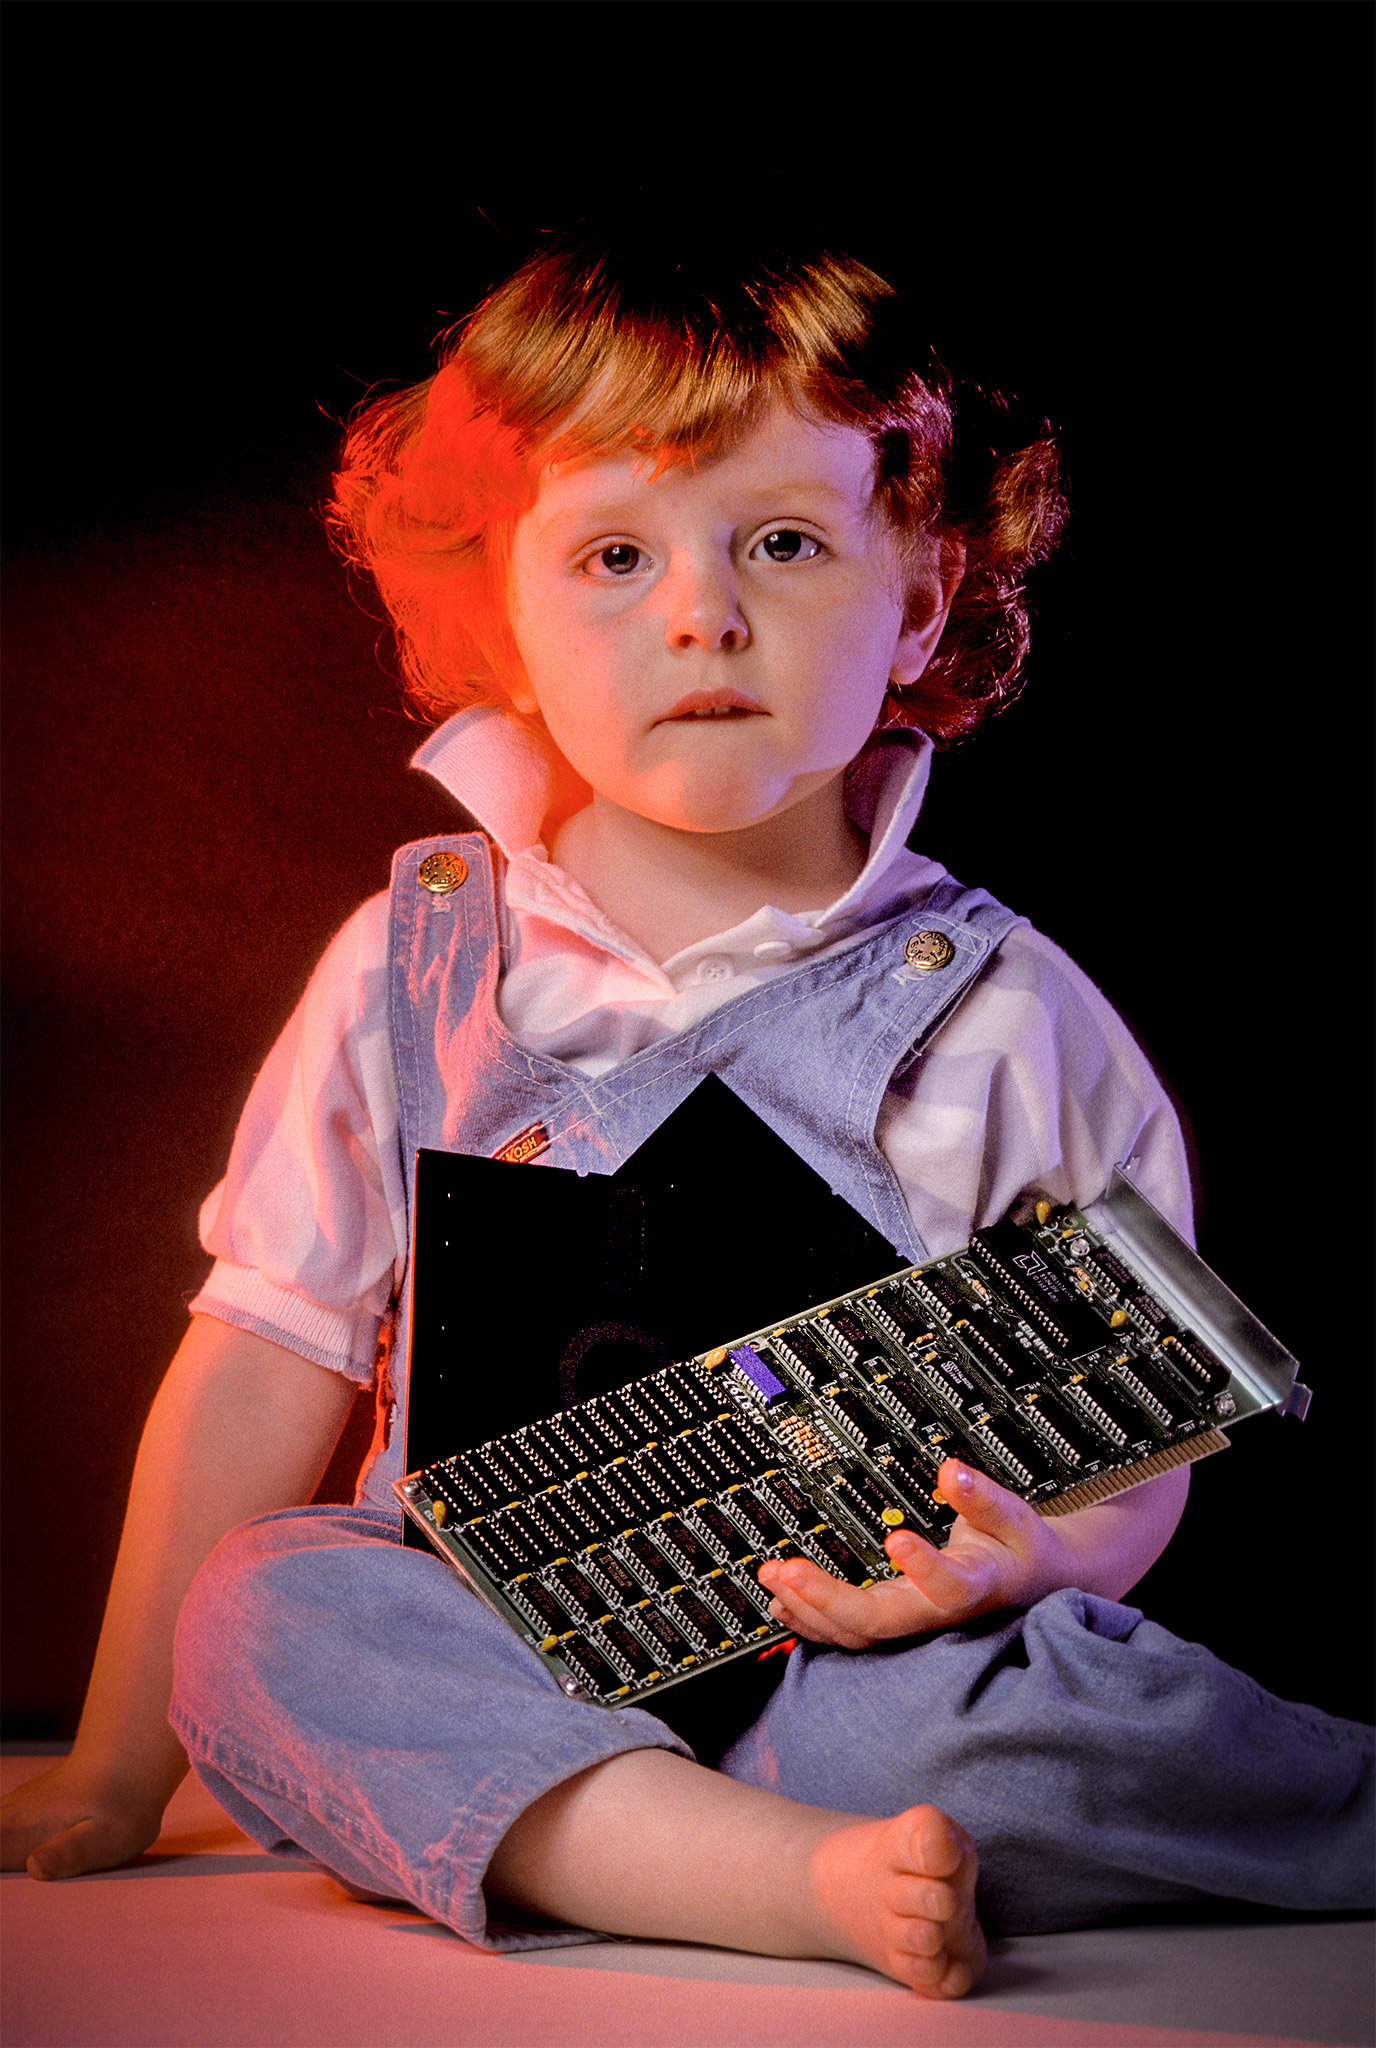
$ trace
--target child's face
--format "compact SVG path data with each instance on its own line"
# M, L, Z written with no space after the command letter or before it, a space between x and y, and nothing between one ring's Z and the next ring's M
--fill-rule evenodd
M649 464L630 456L591 460L546 471L536 502L514 530L510 578L512 626L530 686L512 694L520 710L539 710L559 748L601 799L668 826L698 832L738 831L773 817L840 776L874 729L889 683L914 681L935 648L949 599L933 565L928 616L906 629L893 542L870 506L874 462L861 430L814 424L780 404L728 454L695 469L674 467L651 481Z

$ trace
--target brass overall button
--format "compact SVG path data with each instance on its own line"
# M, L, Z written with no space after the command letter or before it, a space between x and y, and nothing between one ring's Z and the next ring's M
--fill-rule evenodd
M950 941L940 932L933 930L921 930L910 936L905 945L904 955L908 964L922 972L931 971L945 967L953 957L954 949Z
M441 851L426 857L417 869L417 877L422 886L435 895L442 896L450 894L465 882L468 871L467 864L461 856L453 852Z

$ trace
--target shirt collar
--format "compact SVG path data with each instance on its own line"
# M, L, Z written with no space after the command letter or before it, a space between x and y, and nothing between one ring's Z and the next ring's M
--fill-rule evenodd
M496 706L480 706L452 716L429 737L413 756L411 765L434 778L492 838L508 859L537 842L560 783L570 771L549 735Z
M547 734L496 706L481 706L456 714L439 727L412 756L412 766L433 777L491 837L509 860L538 841L546 819L566 792L572 771ZM846 916L853 901L869 894L883 869L889 867L905 844L925 796L933 749L929 737L913 728L899 727L874 735L846 773L845 797L847 816L871 841L866 868L849 892L826 910L827 922Z

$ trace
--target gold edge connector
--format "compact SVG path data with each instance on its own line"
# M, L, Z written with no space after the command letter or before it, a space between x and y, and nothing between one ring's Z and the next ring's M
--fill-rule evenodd
M1168 1446L1129 1466L1090 1478L1052 1500L1035 1503L1037 1512L1045 1518L1055 1518L1101 1502L1147 1481L1172 1468L1195 1461L1229 1448L1230 1440L1221 1430L1208 1430L1179 1444Z

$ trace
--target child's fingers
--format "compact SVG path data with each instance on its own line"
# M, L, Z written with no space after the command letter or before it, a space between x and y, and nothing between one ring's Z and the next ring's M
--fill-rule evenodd
M948 1502L970 1526L1005 1543L1013 1550L1025 1545L1042 1527L1041 1519L1028 1504L987 1476L950 1457L943 1464L938 1475L938 1487Z
M873 1634L834 1614L800 1599L776 1596L771 1610L778 1624L791 1634L811 1642L849 1649L863 1648L874 1640Z
M797 1555L791 1559L767 1561L758 1570L758 1579L772 1594L793 1596L807 1602L818 1597L825 1598L826 1590L840 1584L809 1559Z
M93 1810L89 1800L62 1796L61 1783L55 1784L56 1772L47 1772L19 1787L7 1797L0 1813L0 1869L25 1870L34 1855L90 1818Z
M859 1589L829 1576L809 1560L798 1558L762 1565L759 1578L774 1598L776 1618L790 1630L810 1640L853 1649L900 1636L947 1626L993 1607L1023 1601L1036 1577L1036 1560L1046 1540L1046 1525L1025 1502L981 1473L953 1458L941 1466L938 1483L945 1498L956 1508L960 1517L947 1548L938 1550L912 1530L900 1527L887 1540L886 1551L904 1577Z
M27 1857L25 1867L33 1878L54 1880L78 1876L88 1872L112 1868L128 1862L150 1846L159 1831L156 1825L136 1821L128 1817L97 1814L79 1821L39 1842Z
M947 1547L939 1552L908 1529L896 1530L885 1545L891 1559L947 1624L1005 1604L1024 1604L1033 1597L1040 1578L1038 1562L1048 1541L1047 1525L1027 1504L988 1477L951 1458L940 1468L939 1485L944 1496L960 1513Z
M760 1567L760 1581L773 1597L777 1617L788 1629L811 1640L851 1649L863 1648L882 1640L921 1632L935 1625L933 1613L912 1587L899 1579L860 1589L833 1578L805 1559L797 1558Z
M73 1759L64 1759L60 1765L21 1785L5 1798L0 1816L0 1867L9 1870L27 1869L36 1878L64 1878L125 1863L152 1845L161 1827L161 1805L127 1798L100 1784Z
M995 1557L986 1553L966 1555L950 1550L938 1551L908 1530L898 1530L886 1540L886 1550L913 1589L927 1602L934 1619L929 1625L938 1626L968 1615L992 1590L998 1567Z
M849 1633L830 1610L830 1591L840 1586L808 1560L796 1558L786 1564L774 1563L763 1566L758 1575L762 1586L772 1595L772 1608L776 1619L790 1630L812 1640L850 1647Z
M102 1855L102 1838L107 1831L97 1820L83 1820L35 1848L27 1859L27 1868L31 1876L42 1879L56 1879L74 1876L96 1868L110 1867L111 1857Z

